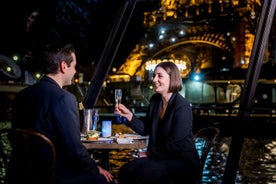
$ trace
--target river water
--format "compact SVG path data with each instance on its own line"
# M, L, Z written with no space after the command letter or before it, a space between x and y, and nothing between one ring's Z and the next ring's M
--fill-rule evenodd
M245 138L239 166L236 176L236 184L276 184L276 138L260 138ZM231 137L224 137L218 139L215 146L209 155L204 170L202 182L205 183L221 183L222 181L224 171L226 164L228 154L231 141Z
M254 137L256 138L245 138L239 166L236 176L236 184L276 184L276 138ZM231 141L231 137L221 137L216 141L215 145L212 149L207 158L202 179L202 183L209 184L217 184L222 183L223 175L226 164L228 154ZM111 152L110 159L110 167L111 171L117 179L118 168L124 163L134 158L136 152L133 150L115 151L115 150Z
M245 138L239 166L236 176L236 184L276 184L276 136L268 136L270 137L262 136L256 137ZM231 136L220 136L216 141L214 146L211 150L207 158L202 179L202 183L207 184L219 184L222 182L224 170L226 165L227 158L231 141ZM138 150L121 150L117 151L115 150L110 152L110 170L113 174L117 181L117 175L119 167L126 162L134 158L134 157ZM113 132L120 132L133 133L123 125L113 126ZM95 151L92 156L97 160L100 156L99 157L100 152ZM0 123L0 128L10 127L8 123Z

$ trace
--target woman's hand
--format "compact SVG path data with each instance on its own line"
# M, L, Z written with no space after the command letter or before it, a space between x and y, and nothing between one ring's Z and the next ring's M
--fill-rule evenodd
M99 166L98 165L99 173L103 175L109 183L113 181L114 179L112 174L108 171L104 169Z
M120 114L118 115L125 117L128 121L132 121L131 120L133 116L133 113L127 108L122 104L117 104L115 105L115 109L114 113L116 114Z

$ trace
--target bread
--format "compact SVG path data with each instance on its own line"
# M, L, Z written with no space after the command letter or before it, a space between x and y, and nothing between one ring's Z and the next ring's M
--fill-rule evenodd
M125 138L125 135L122 133L120 133L119 136L119 138Z
M87 140L92 140L90 141L94 140L98 140L98 137L87 136Z
M100 132L93 130L89 131L88 131L86 136L87 140L98 140L98 139Z

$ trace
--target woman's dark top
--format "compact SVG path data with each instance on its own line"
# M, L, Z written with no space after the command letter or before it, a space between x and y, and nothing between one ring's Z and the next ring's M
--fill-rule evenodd
M144 122L134 116L131 121L127 123L133 130L142 135L149 135L149 146L148 144L149 157L150 159L159 160L165 160L167 164L169 172L173 172L178 167L175 165L179 165L179 161L183 161L188 162L192 168L199 171L199 156L193 141L193 134L192 127L193 120L192 109L189 103L178 93L173 93L169 101L167 108L163 117L163 119L160 119L160 109L162 105L162 99L160 94L154 94L150 100L149 109L147 113Z

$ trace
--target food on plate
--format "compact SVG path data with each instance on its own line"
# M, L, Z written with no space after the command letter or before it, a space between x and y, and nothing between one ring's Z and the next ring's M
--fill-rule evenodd
M119 138L125 138L125 134L121 133L119 133Z
M117 134L116 132L115 137L120 138L125 138L125 134L120 132L118 133Z
M94 130L89 131L87 133L87 137L86 135L87 140L98 140L100 133L101 132Z

